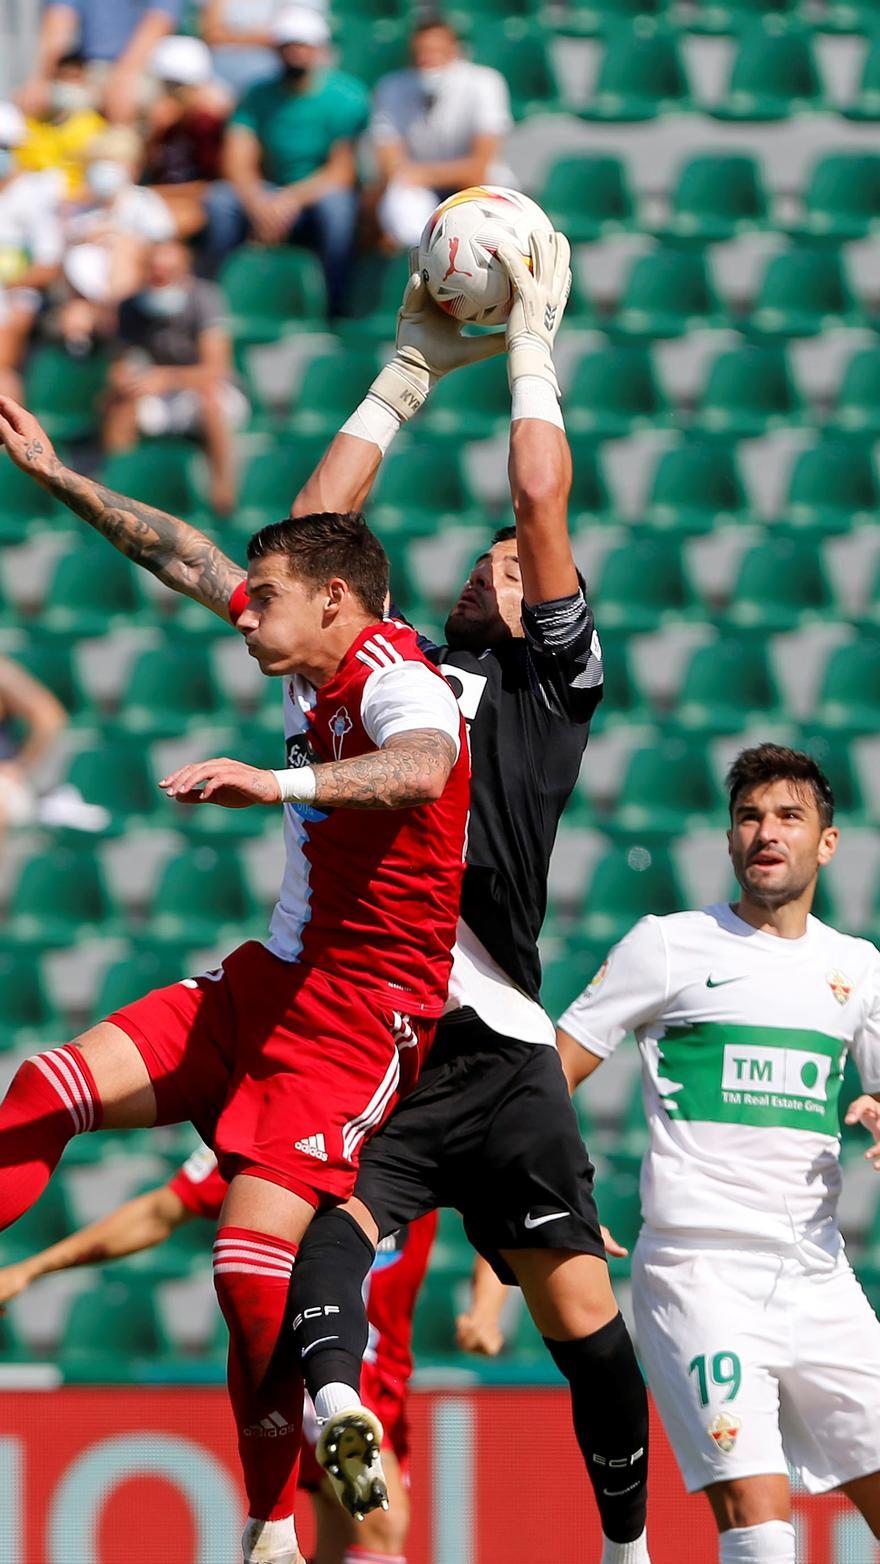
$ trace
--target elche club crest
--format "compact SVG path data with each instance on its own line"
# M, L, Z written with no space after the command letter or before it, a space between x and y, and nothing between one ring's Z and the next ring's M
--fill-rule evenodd
M853 982L839 969L835 968L829 970L826 974L826 980L836 1001L842 1006L846 1005L853 991Z
M710 1438L723 1453L731 1453L735 1446L741 1427L741 1420L733 1414L721 1411L712 1420L707 1427Z

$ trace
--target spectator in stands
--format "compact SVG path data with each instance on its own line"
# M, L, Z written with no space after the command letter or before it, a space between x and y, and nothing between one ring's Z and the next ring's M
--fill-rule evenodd
M58 172L21 172L16 165L17 151L26 138L25 121L19 109L11 103L0 103L0 388L5 394L20 395L19 370L34 322L41 307L44 291L59 273L63 252L60 212L62 180Z
M179 237L189 238L203 227L205 219L203 200L207 184L218 178L225 125L233 106L229 90L215 79L210 51L202 40L185 36L169 36L158 43L150 67L160 84L161 94L149 112L143 182L154 188L171 211Z
M223 323L223 299L215 284L192 276L190 252L182 242L175 240L156 244L149 255L144 287L119 307L117 361L111 373L111 386L104 423L104 444L109 451L125 449L136 443L139 435L199 435L204 442L210 470L210 499L215 512L229 514L236 500L233 432L246 421L249 409L245 397L233 380L230 340Z
M509 94L504 77L494 68L477 65L463 58L455 30L438 15L425 16L414 29L410 41L411 68L384 76L376 86L371 131L380 178L378 210L379 224L389 244L395 248L415 245L434 206L456 190L483 183L516 185L515 177L500 159L505 137L512 124Z
M44 115L27 119L27 138L17 154L18 166L27 171L60 170L64 176L66 197L76 199L83 194L85 186L84 174L89 146L106 127L106 122L92 105L92 94L87 82L83 55L74 52L60 58L48 86Z
M289 0L206 0L201 12L200 35L211 49L215 71L239 97L255 84L279 76L283 68L273 44L272 25ZM315 9L324 9L318 4Z
M250 234L264 244L301 243L316 248L324 268L331 314L342 312L357 218L355 141L367 124L369 109L368 93L359 80L324 66L324 54L330 37L326 19L317 11L300 6L284 10L273 26L273 37L284 69L281 77L254 86L243 98L231 120L224 153L228 181L214 185L206 196L207 221L203 257L204 269L213 273L227 254Z
M69 247L64 262L64 275L73 293L69 308L63 309L62 334L68 341L83 340L107 331L114 306L137 290L143 275L146 255L151 244L174 237L176 230L171 210L158 192L136 183L143 169L144 149L139 136L131 127L113 126L96 139L88 149L85 199L66 214L65 238Z
M176 30L180 20L183 0L61 0L50 0L42 14L35 71L20 91L19 102L28 114L39 117L45 115L58 62L75 47L83 54L94 107L99 107L109 120L126 123L135 119L149 100L153 90L147 67L158 39Z
M18 663L7 657L0 657L0 837L10 825L28 824L35 816L37 800L34 778L38 767L51 750L67 723L67 713L53 694Z

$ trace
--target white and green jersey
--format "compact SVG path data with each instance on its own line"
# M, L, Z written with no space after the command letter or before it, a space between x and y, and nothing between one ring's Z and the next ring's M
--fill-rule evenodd
M643 1090L651 1143L642 1168L641 1192L643 1219L653 1229L787 1243L811 1240L826 1249L837 1249L836 1206L840 1187L838 1098L847 1052L852 1051L865 1091L880 1092L880 955L871 943L843 935L810 916L805 936L793 941L756 931L724 904L693 912L642 919L614 949L590 985L562 1016L559 1027L600 1058L610 1055L628 1032L635 1032L642 1058Z

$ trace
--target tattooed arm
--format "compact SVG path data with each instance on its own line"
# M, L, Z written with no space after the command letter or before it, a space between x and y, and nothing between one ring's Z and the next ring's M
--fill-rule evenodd
M280 804L285 796L279 777L303 781L307 772L314 781L314 792L301 792L297 795L320 809L341 808L364 810L411 808L439 799L457 758L457 746L448 733L430 728L394 734L381 748L362 756L283 773L255 768L226 758L185 766L159 782L169 798L184 804L216 803L226 807L245 807L251 804Z
M37 420L9 397L0 397L0 440L13 462L133 561L143 566L169 587L195 599L223 618L229 620L228 603L236 586L245 579L245 571L222 553L206 535L183 521L149 505L118 494L64 466Z

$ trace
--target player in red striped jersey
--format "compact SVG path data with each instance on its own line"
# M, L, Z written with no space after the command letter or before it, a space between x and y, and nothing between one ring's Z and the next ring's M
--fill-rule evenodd
M362 1377L362 1400L384 1423L383 1463L389 1491L390 1509L374 1511L358 1525L341 1508L313 1454L319 1431L311 1406L307 1401L300 1485L312 1498L317 1526L317 1550L310 1564L404 1564L409 1517L409 1429L407 1394L413 1367L411 1344L413 1311L428 1264L438 1221L433 1212L387 1242L380 1250L367 1282L367 1308L371 1334ZM162 1244L180 1226L196 1218L217 1221L228 1188L213 1153L205 1146L196 1149L169 1182L135 1197L102 1218L43 1251L0 1269L0 1309L43 1276L136 1254Z

